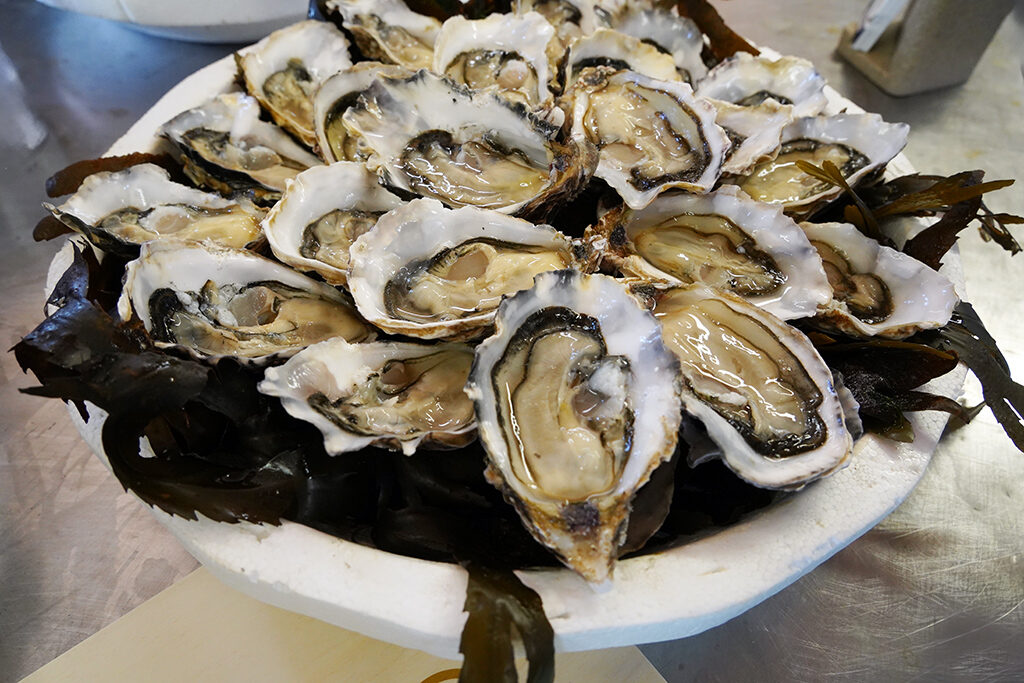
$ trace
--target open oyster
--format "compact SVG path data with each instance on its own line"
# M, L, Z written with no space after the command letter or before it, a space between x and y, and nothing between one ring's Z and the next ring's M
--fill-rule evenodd
M441 24L438 20L412 11L400 0L326 0L325 6L329 13L341 14L344 28L352 33L359 48L369 58L414 69L431 68L434 43Z
M487 453L486 477L513 504L531 534L589 582L600 583L608 580L624 537L633 498L654 470L674 453L680 420L678 363L662 342L659 326L617 280L566 270L538 275L533 288L506 299L498 311L495 334L479 345L466 392L475 402L481 438Z
M719 178L724 157L730 143L722 129L715 124L715 109L707 101L695 97L689 85L681 82L656 80L631 71L615 71L608 66L586 69L573 87L572 138L592 142L600 151L596 175L613 187L631 208L640 209L650 203L660 192L674 187L699 192L709 191Z
M532 109L551 103L553 96L549 88L553 76L550 72L547 49L555 33L551 24L536 12L529 12L521 16L510 14L493 14L484 19L471 21L457 15L445 20L435 46L433 71L474 89L489 89L514 102L520 102Z
M595 67L608 67L615 70L629 70L656 79L667 81L680 81L673 57L638 38L612 29L602 28L587 36L572 43L565 58L565 69L564 86L566 90L572 87L584 69Z
M532 11L539 13L555 28L559 39L565 45L602 27L607 26L607 13L600 13L593 0L513 0L513 8L516 14L522 15Z
M378 75L400 78L411 76L413 72L405 67L377 62L359 62L352 67L330 77L319 87L314 98L313 118L317 148L321 156L328 164L338 161L365 161L371 153L358 135L352 135L343 122L343 114L355 104L360 94L367 89Z
M704 47L704 37L697 26L690 18L680 16L676 7L648 6L648 3L626 0L623 6L611 15L611 27L620 32L630 35L659 50L672 56L681 79L692 84L705 76L708 70L700 56Z
M373 338L374 334L340 291L249 251L219 248L196 243L157 242L143 244L139 258L128 264L118 311L124 321L136 316L159 347L176 346L198 357L215 359L226 356L252 361L293 354L308 345L338 336L354 342Z
M372 228L381 214L402 205L402 201L381 187L376 181L376 177L361 164L350 162L337 162L329 165L310 168L288 183L287 190L263 221L263 228L275 257L299 270L316 272L331 284L342 285L346 283L349 264L349 248L358 237Z
M747 175L729 180L736 183L755 200L782 205L788 214L798 217L809 216L841 193L841 189L805 173L797 167L796 160L804 160L819 166L826 160L834 163L851 187L884 166L906 145L909 126L903 123L892 124L884 122L878 114L841 114L833 116L822 116L797 119L783 130L780 151L774 159L760 163Z
M56 218L83 235L98 248L123 256L136 257L139 245L151 240L169 238L211 242L225 246L241 248L253 245L263 239L259 223L263 212L245 199L231 200L171 181L168 172L154 164L141 164L116 172L100 172L88 176L75 194L59 207L43 204Z
M315 344L301 351L279 367L267 369L258 389L263 393L281 398L283 406L292 416L314 424L323 433L326 452L336 454L375 445L399 449L409 456L420 446L452 448L465 445L475 438L476 422L472 403L462 391L474 357L472 347L460 344L441 344L431 345L402 342L375 342L351 344L339 338Z
M347 39L337 28L325 22L312 20L294 24L274 32L259 42L240 51L235 56L241 77L248 92L262 104L278 124L290 131L310 147L316 140L313 123L313 97L319 85L331 75L351 66Z
M708 98L717 111L715 121L726 133L732 143L722 167L723 173L741 175L750 173L758 163L774 159L780 151L782 132L793 120L793 106L783 105L770 98L755 106L744 106Z
M698 95L746 106L756 106L771 98L782 105L793 105L793 117L805 117L817 115L824 110L827 102L824 92L825 80L809 61L797 57L785 56L775 58L763 55L755 56L745 52L739 52L712 69L698 84L696 88Z
M160 133L173 143L181 154L185 172L196 182L226 194L236 191L251 191L258 200L270 204L277 201L285 188L285 182L307 168L320 164L320 160L296 142L278 126L260 120L260 107L255 98L241 93L220 94L196 108L183 112L163 125Z
M357 239L350 251L349 288L362 315L385 331L423 338L467 339L482 335L491 324L501 297L531 286L536 273L565 268L575 263L571 241L549 226L540 226L496 212L469 207L451 211L435 200L417 199L382 216L373 229Z
M856 337L878 336L893 339L901 339L921 330L941 327L949 322L953 309L959 300L949 279L903 252L887 247L864 235L854 225L843 223L800 224L821 257L833 294L825 309L816 316L815 324Z
M603 262L626 275L679 284L702 283L737 295L783 319L813 316L831 298L831 290L820 259L802 230L777 207L753 201L733 186L724 186L717 191L704 195L677 193L661 195L644 209L616 208L605 214L591 234L604 254Z
M474 92L423 69L407 79L378 78L342 117L349 130L361 136L373 153L366 165L377 171L386 187L440 200L450 207L474 206L527 216L547 211L558 198L573 196L586 182L597 159L591 147L574 141L564 145L555 140L556 130L528 112L489 92Z
M680 360L683 380L682 398L686 412L698 418L719 448L724 462L740 477L758 486L776 489L796 489L843 466L852 450L852 439L844 420L844 407L835 389L832 373L805 335L767 312L735 296L701 285L663 288L647 286L642 288L661 327L665 342Z

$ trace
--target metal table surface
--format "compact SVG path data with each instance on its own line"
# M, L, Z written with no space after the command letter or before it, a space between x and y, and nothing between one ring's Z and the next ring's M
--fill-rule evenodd
M731 622L689 639L642 647L668 681L801 680L1024 680L1024 461L987 412L941 443L922 483L893 515L803 579ZM18 394L17 389L34 383L17 368L12 354L1 355L0 404L0 681L21 678L191 571L197 564L114 479L79 438L61 403ZM191 72L231 51L232 46L207 46L156 39L109 22L57 11L26 0L0 0L0 100L0 229L7 247L0 250L0 290L3 294L2 341L8 349L40 320L45 269L57 245L32 243L30 230L42 213L43 179L69 162L99 155L170 86ZM989 178L1024 177L1024 1L1004 24L968 84L958 88L902 99L888 97L832 54L841 27L857 19L865 3L813 0L734 0L718 3L730 25L756 42L811 59L837 89L867 109L913 125L907 155L922 171L946 174L969 168L986 168ZM970 232L960 241L969 297L1008 356L1018 379L1024 379L1020 292L1024 291L1024 264ZM46 130L45 141L29 150L12 112L23 101ZM1024 186L991 196L993 210L1024 214ZM976 400L981 392L969 382L967 395ZM11 83L13 72L20 76L23 92Z

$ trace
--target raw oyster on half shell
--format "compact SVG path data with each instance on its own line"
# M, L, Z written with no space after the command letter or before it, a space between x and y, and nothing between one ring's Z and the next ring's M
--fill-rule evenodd
M191 243L151 242L143 245L139 258L128 264L118 312L122 319L138 318L158 347L180 347L198 358L213 359L229 356L246 361L266 362L272 356L288 356L309 345L338 336L354 342L373 339L375 332L363 321L342 292L252 252Z
M341 14L344 28L352 34L361 52L369 58L414 69L429 68L432 64L434 43L441 26L439 20L412 11L400 0L327 0L325 6L329 13Z
M43 204L59 220L84 236L98 248L123 256L137 256L139 245L155 239L170 239L207 241L224 246L242 248L255 245L263 239L259 221L264 213L246 199L231 200L171 181L167 170L152 164L141 164L116 172L100 172L88 176L77 191L59 207Z
M793 106L793 116L798 118L819 115L828 104L824 92L825 80L808 60L790 56L771 57L764 55L755 56L745 52L739 52L712 69L696 86L698 95L745 106L756 106L771 98L780 104Z
M467 339L483 335L490 326L502 297L532 286L535 274L566 268L576 261L570 240L549 226L536 226L524 220L470 206L451 211L435 200L417 199L382 216L374 228L356 240L351 249L348 283L362 316L386 331L423 338Z
M235 56L241 78L248 92L258 100L278 124L291 132L307 145L312 146L316 140L313 117L313 97L319 85L331 75L352 66L349 56L347 40L340 30L325 22L311 20L294 24L274 32L255 44L239 51Z
M476 422L472 403L463 391L474 357L472 348L462 344L421 344L406 342L374 342L351 344L338 337L303 349L281 366L267 369L258 389L264 394L280 397L284 407L292 416L314 424L324 435L325 448L331 455L375 445L399 449L409 456L420 447L453 448L465 445L475 438Z
M404 203L375 182L377 178L361 164L352 162L337 162L332 164L310 168L289 181L283 197L267 215L263 222L263 228L275 257L299 270L316 272L330 284L342 285L346 284L349 265L349 249L355 240L374 226L380 216Z
M704 37L698 27L690 18L679 15L676 7L649 6L647 2L636 2L632 0L626 0L625 4L611 15L611 28L639 39L661 51L672 56L681 79L692 84L705 76L708 70L700 56L704 47Z
M920 330L938 328L947 324L959 299L951 281L942 274L902 252L883 245L861 233L855 226L845 223L802 223L801 227L821 256L833 293L826 307L816 316L815 325L856 337L877 336L892 339L902 339Z
M680 420L678 362L661 340L660 327L619 282L604 275L583 275L572 269L538 275L534 287L502 301L496 320L496 333L479 345L466 392L475 401L480 435L488 455L485 475L515 507L528 531L567 565L592 583L608 581L625 535L632 499L654 470L674 453Z
M616 70L628 70L656 79L666 81L681 81L672 57L636 37L610 29L603 28L571 44L565 58L564 88L569 91L585 69L596 67L604 67Z

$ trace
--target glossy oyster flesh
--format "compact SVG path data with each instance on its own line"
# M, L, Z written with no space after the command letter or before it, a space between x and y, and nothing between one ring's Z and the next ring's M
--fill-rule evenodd
M360 96L359 101L344 114L343 120L350 131L360 135L374 152L366 164L377 171L386 186L411 194L439 199L450 207L473 206L522 215L534 215L549 209L556 199L573 196L588 180L596 160L593 150L575 141L564 145L555 141L556 130L531 114L488 92L472 92L424 69L408 79L379 78Z
M755 200L782 205L789 215L804 217L813 213L840 194L843 190L801 171L796 163L799 159L821 167L825 161L833 162L851 187L885 166L905 146L909 125L885 123L878 114L839 114L834 116L823 116L798 119L783 130L780 152L774 159L760 163L749 174L732 180Z
M351 67L347 40L340 30L325 22L311 20L294 24L274 32L259 42L236 53L236 60L241 78L248 92L258 100L279 125L290 131L307 145L312 146L316 141L313 116L313 99L319 85L334 73Z
M459 16L454 16L444 22L435 46L433 65L433 71L446 76L456 82L478 90L489 89L514 102L519 102L532 109L551 103L553 97L549 85L553 78L548 61L547 48L555 34L554 27L534 11L520 16L509 14L493 14L484 19L471 21Z
M504 300L496 319L496 333L479 345L466 392L475 402L480 434L488 456L486 476L515 507L528 531L566 564L590 582L601 583L609 579L624 536L633 497L655 469L673 454L680 420L677 361L665 347L657 324L620 283L608 277L568 270L538 275L534 287Z
M258 200L271 204L279 199L287 181L305 169L320 164L320 160L275 125L260 120L260 106L255 99L240 92L219 95L200 106L180 114L162 126L161 134L173 143L181 154L186 174L197 183L227 194L237 191L251 191Z
M737 297L699 285L644 289L667 345L680 360L683 380L683 401L686 412L698 418L721 449L722 459L738 476L758 486L776 489L796 489L843 466L852 451L852 438L844 422L844 407L835 389L832 374L807 337L769 313Z
M893 339L901 339L921 330L941 327L949 322L953 309L959 300L949 279L903 252L887 247L864 235L854 225L843 223L802 223L801 227L821 256L833 293L827 306L816 318L815 324L856 337L878 336Z
M252 361L293 354L308 345L335 337L358 341L370 339L375 335L342 293L280 264L250 252L190 243L150 242L143 246L139 258L128 264L118 311L122 319L138 318L159 347L178 346L197 357L215 359L226 356Z
M263 239L259 223L263 212L245 199L231 200L171 181L166 170L152 164L140 164L121 171L96 173L87 177L77 192L59 207L45 205L56 218L83 235L99 248L125 256L136 257L139 245L155 239L179 239L210 242L225 246L241 248L254 245Z
M336 454L375 445L399 449L409 456L420 447L456 447L465 445L475 438L476 422L472 403L463 391L474 356L472 348L461 344L428 345L405 342L375 342L351 344L338 337L303 349L281 366L267 369L258 389L264 394L280 397L284 407L292 416L314 424L323 433L326 452Z
M374 228L356 241L350 252L351 267L348 283L361 314L385 331L425 338L466 339L483 335L490 326L500 298L531 286L536 273L566 268L575 262L571 241L548 226L539 226L500 213L469 207L450 211L435 200L419 199L383 215Z
M737 295L783 319L811 317L830 300L831 292L820 258L802 230L777 207L755 202L732 186L724 186L717 191L704 195L677 193L661 195L644 209L616 208L603 216L592 236L604 254L604 263L625 275L680 284L702 283Z
M691 87L678 81L659 81L631 71L614 71L606 66L585 70L573 88L572 138L593 143L599 150L599 162L595 174L615 189L630 208L639 209L650 203L659 193L673 187L702 193L710 190L719 178L723 161L730 144L723 130L715 124L715 109L707 101L694 97Z
M352 33L361 52L369 58L414 69L431 68L434 44L441 25L438 20L412 11L400 0L326 0L327 11L341 15L344 28Z
M572 43L565 56L565 66L564 87L567 91L572 87L585 69L596 67L605 67L614 70L629 70L656 79L666 81L681 81L672 57L638 38L612 29L603 28Z
M350 162L337 162L329 165L314 167L299 174L289 185L282 198L267 215L263 222L263 228L275 257L299 270L316 272L329 283L339 285L346 284L349 264L349 248L358 237L371 229L382 214L400 206L403 202L376 183L376 177L361 164Z

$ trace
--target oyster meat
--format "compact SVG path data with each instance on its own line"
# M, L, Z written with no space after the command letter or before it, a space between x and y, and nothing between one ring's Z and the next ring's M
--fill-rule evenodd
M677 71L672 56L665 53L636 37L610 29L602 28L587 36L572 43L565 57L565 66L564 89L570 89L585 69L596 67L605 67L615 70L629 70L656 79L666 81L679 81L680 77Z
M678 363L662 342L659 326L620 283L604 275L583 275L572 269L538 275L533 288L503 300L496 321L496 333L478 346L466 392L475 401L479 432L487 453L486 476L514 506L531 534L586 580L600 584L609 579L626 530L632 499L654 470L674 452L680 420Z
M266 361L272 356L288 356L311 344L338 336L354 342L371 339L375 334L341 292L278 263L248 251L214 247L197 243L156 242L144 244L139 258L128 264L118 311L124 321L136 316L159 347L179 346L198 358L216 359L229 356L248 361Z
M351 344L338 337L303 349L281 366L267 369L259 388L262 393L279 397L290 415L314 424L323 433L326 451L332 455L374 445L399 449L409 456L419 447L453 448L465 445L475 438L476 423L472 403L462 391L474 357L472 347L452 343L431 345L402 342L374 342Z
M828 101L824 93L825 80L809 61L796 57L787 56L771 57L764 55L755 56L745 52L739 52L715 67L698 83L696 90L699 95L744 106L758 106L770 98L780 104L793 106L793 116L798 118L817 115L825 109Z
M389 332L424 338L466 339L483 335L492 322L494 313L502 297L531 286L536 273L562 269L575 263L572 245L566 237L549 226L540 226L496 212L468 207L451 211L435 200L419 199L383 215L374 228L355 241L350 251L351 266L348 283L360 312L371 322Z
M414 69L429 68L432 64L434 43L441 26L438 20L412 11L400 0L326 0L325 6L328 12L341 15L344 28L352 33L359 48L369 58Z

